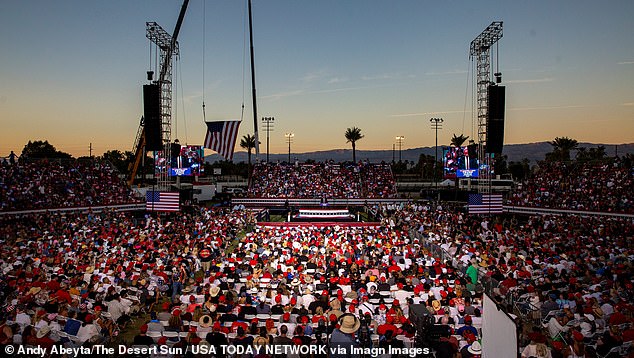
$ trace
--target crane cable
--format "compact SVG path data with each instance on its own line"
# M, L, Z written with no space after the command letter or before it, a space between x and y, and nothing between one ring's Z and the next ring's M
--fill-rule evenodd
M247 34L246 29L247 24L246 20L247 16L246 12L247 12L246 0L245 3L243 15L243 48L242 55L243 59L242 64L242 97L241 112L240 121L244 120L243 119L245 106L245 87L246 89L245 81L245 77L246 57L245 52L246 54L246 38Z
M471 61L468 61L467 68L467 77L466 82L465 95L463 109L462 130L461 134L465 135L464 134L465 121L466 117L467 101L469 88L470 78L470 74Z
M185 105L183 83L182 68L181 61L177 62L178 67L178 71L181 75L177 77L180 83L181 105L181 115L183 119L183 122L185 134L185 144L188 144L188 136L187 121L186 116Z
M206 12L205 7L206 1L203 1L203 10L202 43L202 104L203 122L206 123L205 102L205 57L206 31L205 26L206 28Z

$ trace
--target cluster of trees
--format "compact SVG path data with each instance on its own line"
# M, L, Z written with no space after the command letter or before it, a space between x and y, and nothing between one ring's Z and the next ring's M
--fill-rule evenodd
M29 141L24 147L21 153L21 158L25 160L28 159L70 159L73 157L69 154L58 150L51 144L47 141L36 140L38 141Z
M566 137L556 137L553 141L549 142L553 147L553 151L546 154L546 161L558 161L571 162L571 152L576 150L575 158L576 162L582 163L591 162L598 162L606 160L608 158L605 146L601 145L592 148L580 147L577 140Z

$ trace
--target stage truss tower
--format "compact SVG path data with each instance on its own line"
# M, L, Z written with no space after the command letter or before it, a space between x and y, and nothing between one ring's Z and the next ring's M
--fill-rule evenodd
M474 74L476 80L477 94L476 92L477 112L478 150L478 159L487 165L487 170L480 171L480 178L479 182L485 185L479 185L480 192L488 192L490 187L492 160L491 156L486 151L487 128L488 112L488 89L489 85L493 84L491 66L491 47L501 39L503 35L503 22L497 21L492 23L470 43L470 61L476 61L476 70ZM494 75L498 78L499 72Z

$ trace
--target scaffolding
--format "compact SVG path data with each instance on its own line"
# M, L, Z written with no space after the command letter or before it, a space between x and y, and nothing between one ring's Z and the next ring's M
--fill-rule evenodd
M491 47L501 39L503 35L503 22L497 21L492 23L470 43L470 61L476 61L476 71L474 74L476 79L477 95L476 93L477 111L478 151L478 158L481 164L485 164L487 169L480 171L480 179L479 191L488 193L490 188L491 172L491 168L493 164L493 157L486 152L487 129L488 113L488 87L493 84L491 66ZM496 79L500 73L495 73Z

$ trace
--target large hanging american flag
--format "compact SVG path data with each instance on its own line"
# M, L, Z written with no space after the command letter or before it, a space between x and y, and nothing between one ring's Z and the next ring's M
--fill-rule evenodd
M241 121L233 120L235 121L228 121L206 122L208 129L205 140L204 146L215 151L227 160L231 161L232 159L239 126Z
M469 194L468 199L468 214L497 214L503 212L503 205L502 194Z
M146 191L146 211L179 211L180 207L179 192L168 192L150 191Z

